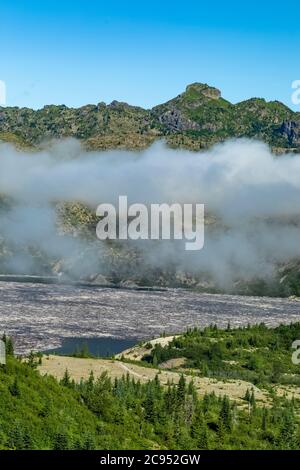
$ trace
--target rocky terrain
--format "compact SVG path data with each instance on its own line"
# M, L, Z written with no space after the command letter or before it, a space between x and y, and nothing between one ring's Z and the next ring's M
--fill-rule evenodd
M235 104L224 99L218 89L199 83L195 83L188 86L184 92L175 98L150 110L115 101L109 104L101 102L96 105L90 104L77 109L64 106L48 105L38 110L13 107L8 108L0 107L0 140L12 142L18 146L28 148L37 148L50 138L75 137L81 140L88 149L106 149L115 148L140 149L148 146L156 139L164 137L171 146L188 148L198 150L229 138L240 137L258 138L268 143L275 152L296 151L300 148L300 113L294 112L278 101L269 102L259 98L254 98Z

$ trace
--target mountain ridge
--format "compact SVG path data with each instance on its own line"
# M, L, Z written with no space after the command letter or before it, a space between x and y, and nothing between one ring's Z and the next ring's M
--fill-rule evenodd
M88 104L78 108L67 107L66 105L45 105L42 109L34 110L29 108L7 107L0 107L0 140L13 143L20 147L38 147L43 141L55 138L76 137L90 150L118 148L134 149L145 148L158 138L164 138L171 147L182 147L194 150L204 149L230 138L246 137L259 139L267 143L275 152L300 151L300 112L295 112L279 101L267 101L262 98L251 98L234 104L223 98L219 89L200 83L192 83L186 87L184 92L165 102L148 109L115 100L108 104L100 101L97 105Z

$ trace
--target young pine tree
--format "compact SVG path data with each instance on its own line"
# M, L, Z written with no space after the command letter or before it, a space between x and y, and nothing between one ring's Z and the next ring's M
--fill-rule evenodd
M61 381L61 383L63 386L70 387L71 383L71 379L70 375L68 371L68 369L66 369L63 377Z
M230 402L228 397L224 396L222 401L219 419L221 424L224 428L226 431L230 431L232 426L232 420Z

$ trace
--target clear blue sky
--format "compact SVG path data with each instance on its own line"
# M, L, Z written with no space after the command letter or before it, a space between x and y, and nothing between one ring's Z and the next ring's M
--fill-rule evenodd
M147 107L160 103L180 93L188 83L197 81L209 83L221 89L224 97L235 102L255 96L281 100L291 107L291 82L300 78L300 3L295 1L276 2L255 0L251 2L233 1L181 1L171 0L134 1L32 0L0 0L0 38L1 42L0 79L7 83L7 105L27 106L38 108L51 103L75 106L102 101L109 102L115 99Z

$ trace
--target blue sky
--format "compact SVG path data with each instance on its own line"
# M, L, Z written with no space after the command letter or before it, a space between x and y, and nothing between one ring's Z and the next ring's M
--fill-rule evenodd
M269 100L278 99L295 109L291 102L291 82L300 78L299 52L300 46L300 3L288 0L281 4L269 1L210 1L127 1L37 0L0 0L0 39L1 43L0 80L6 81L7 93L7 105L39 108L46 104L65 104L69 106L78 106L88 103L109 102L115 99L147 107L166 101L183 91L187 84L195 81L208 83L221 89L223 97L235 102L255 96L263 97Z

